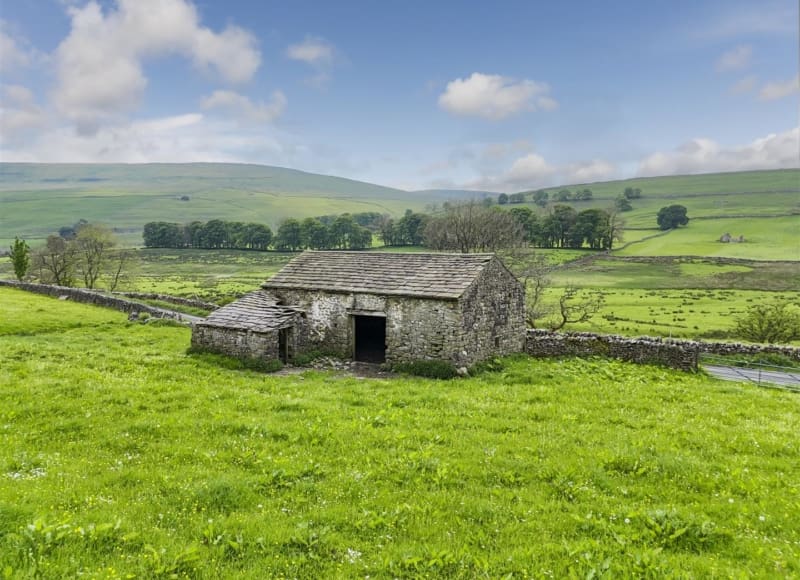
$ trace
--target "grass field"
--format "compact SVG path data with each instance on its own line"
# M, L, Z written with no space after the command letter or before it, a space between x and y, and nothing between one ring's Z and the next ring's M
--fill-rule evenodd
M350 212L374 211L398 215L407 208L420 209L437 198L367 183L270 166L227 164L154 164L140 165L24 164L0 163L0 214L4 215L0 228L0 240L21 236L34 243L65 225L71 225L81 218L115 228L124 242L132 247L141 245L141 229L148 221L172 221L180 223L196 220L218 219L265 223L273 227L287 217L303 217Z
M553 273L553 281L559 286L571 284L586 288L649 289L714 289L780 291L789 291L800 288L800 262L730 260L707 258L678 257L642 258L624 258L600 255L590 262L575 263Z
M555 308L560 288L569 285L580 287L585 294L602 296L604 306L588 323L567 325L567 330L592 331L636 336L640 335L722 339L733 338L730 334L737 318L753 305L783 299L800 305L800 262L769 262L681 257L665 258L621 258L613 256L600 256L588 263L576 263L556 271L552 275L554 287L547 295L547 303Z
M693 175L663 176L571 185L563 186L573 190L589 187L596 198L612 200L622 193L626 187L638 188L642 190L644 198L653 197L671 200L670 196L685 198L698 195L704 197L710 194L748 194L756 192L797 192L800 188L800 171L795 169L736 172ZM557 192L562 186L547 188L550 192ZM794 205L798 202L795 196Z
M588 295L598 295L603 297L603 307L589 322L569 325L566 330L597 332L633 336L658 336L697 339L729 339L737 317L741 316L749 306L776 299L784 299L800 304L800 292L774 292L730 290L685 289L681 290L604 289L585 290ZM556 303L555 290L549 297L550 303Z
M689 225L671 231L665 235L631 244L615 253L620 255L635 256L706 256L727 257L760 260L787 260L800 261L800 215L775 218L698 219L690 220ZM745 243L723 243L718 240L726 232L735 237L741 234L745 237Z
M705 577L794 577L800 574L800 461L800 400L796 395L664 370L600 360L537 361L524 358L506 360L502 371L447 383L416 379L356 379L312 372L277 377L233 369L218 357L187 355L188 329L128 323L122 314L0 288L0 568L10 577L376 577Z
M60 227L85 219L115 228L122 241L129 246L141 246L141 229L148 221L172 221L182 223L194 220L222 219L266 223L274 227L285 218L368 211L399 215L406 209L422 210L428 204L466 196L468 192L459 191L411 192L340 178L269 166L223 164L73 165L0 163L0 243L4 248L17 235L35 244ZM608 207L627 186L642 188L644 197L633 202L634 209L624 215L629 227L656 228L655 217L661 207L674 203L686 205L690 217L772 216L800 214L800 170L777 170L752 172L650 178L589 184L594 193L594 201L576 204L576 208Z

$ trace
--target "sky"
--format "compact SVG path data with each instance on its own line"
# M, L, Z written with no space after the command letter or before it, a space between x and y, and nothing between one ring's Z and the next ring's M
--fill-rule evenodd
M236 162L274 165L368 181L405 189L448 188L506 191L643 176L800 167L798 0L551 1L403 0L275 1L255 0L0 0L0 161L63 162Z

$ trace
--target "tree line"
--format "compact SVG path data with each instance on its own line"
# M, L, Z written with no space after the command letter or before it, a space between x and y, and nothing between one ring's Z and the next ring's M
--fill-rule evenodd
M41 283L70 287L80 283L86 288L96 288L102 277L105 281L107 288L112 292L126 278L133 258L131 252L116 249L117 243L116 237L111 229L102 225L90 223L82 219L74 225L61 228L58 233L48 236L45 245L32 251L26 242L17 238L10 249L10 255L16 277L21 281L31 271Z
M266 250L270 248L286 251L296 251L302 249L363 249L371 246L373 231L360 223L373 224L377 212L368 212L362 214L314 217L301 220L290 218L283 221L275 234L268 225L215 219L207 222L195 221L185 224L158 221L145 224L143 232L144 246L150 248L248 249L253 250Z
M373 235L380 239L385 246L421 246L436 250L468 251L488 251L525 245L543 248L570 248L611 249L616 241L620 240L623 225L616 211L593 208L579 211L568 205L556 204L545 214L539 214L527 207L513 207L509 210L475 200L460 202L447 202L430 213L407 211L398 219L376 213L346 214L299 219L289 218L282 221L275 233L265 224L213 220L183 224L168 222L152 222L145 224L143 233L144 245L149 248L176 248L278 250L284 251L342 249L357 250L371 247Z

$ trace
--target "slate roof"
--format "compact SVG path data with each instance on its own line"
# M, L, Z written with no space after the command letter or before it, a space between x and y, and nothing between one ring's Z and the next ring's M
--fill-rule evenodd
M232 329L249 330L257 332L264 332L293 326L298 309L286 306L279 306L274 298L267 293L259 290L248 294L232 303L215 310L204 320L199 325Z
M494 258L494 254L452 254L331 251L306 251L291 261L272 278L261 286L266 289L290 289L319 290L343 293L355 292L443 299L458 299L479 275L487 264Z

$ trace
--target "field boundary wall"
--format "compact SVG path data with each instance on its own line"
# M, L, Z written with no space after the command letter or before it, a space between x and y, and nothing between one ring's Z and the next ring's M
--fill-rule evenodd
M785 346L697 341L648 337L637 338L589 333L552 332L546 330L528 329L526 339L526 353L535 357L588 356L604 356L641 364L654 363L686 371L696 371L700 354L735 355L779 354L800 362L800 348Z
M140 303L114 296L109 296L92 290L16 281L10 280L0 280L0 285L72 301L112 308L129 314L134 313L146 313L153 317L185 321L189 321L193 318L177 312Z

